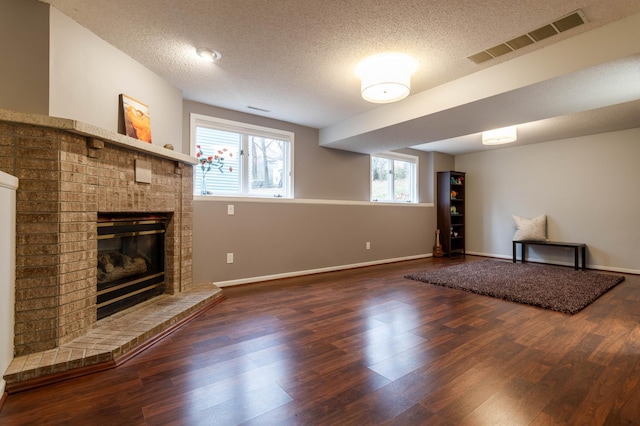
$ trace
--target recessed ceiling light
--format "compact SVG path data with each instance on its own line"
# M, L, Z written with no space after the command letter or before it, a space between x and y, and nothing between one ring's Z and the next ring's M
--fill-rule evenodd
M210 62L214 62L220 59L222 55L221 54L221 53L215 50L209 48L201 47L196 49L197 54L202 58Z

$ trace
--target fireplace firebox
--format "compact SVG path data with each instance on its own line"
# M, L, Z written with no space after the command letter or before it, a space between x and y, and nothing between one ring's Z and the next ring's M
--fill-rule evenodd
M165 292L165 233L168 217L164 215L134 214L99 214L97 226L98 233L97 288L97 319L101 319L150 299Z

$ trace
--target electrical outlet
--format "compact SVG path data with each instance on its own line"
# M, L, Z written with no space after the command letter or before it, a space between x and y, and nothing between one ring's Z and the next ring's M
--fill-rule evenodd
M228 212L227 210L228 215L234 215L234 205L228 205L227 208Z
M366 250L368 250L372 247L371 246L370 242L366 242Z
M227 263L231 264L232 263L234 262L234 254L232 253L227 253Z

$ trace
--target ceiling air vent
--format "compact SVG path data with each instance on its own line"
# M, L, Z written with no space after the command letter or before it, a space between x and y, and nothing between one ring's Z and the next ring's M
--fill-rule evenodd
M491 56L496 57L503 55L512 51L512 48L508 46L509 45L503 43L503 44L498 45L493 47L489 49L487 49L487 51Z
M543 40L559 33L553 25L549 24L532 31L527 34L529 36L536 42Z
M473 55L467 58L478 64L493 59L493 56L489 53L485 51L484 51Z
M266 113L271 112L271 110L263 108L252 106L248 105L247 108Z
M587 22L584 16L581 11L577 11L565 17L553 22L553 25L561 32L565 31L584 24Z
M560 33L584 24L588 21L581 10L577 10L548 24L493 47L477 53L468 57L472 61L478 64L485 62L534 43L545 39Z
M535 42L527 35L522 35L506 42L506 44L510 46L513 50L516 50L526 46Z

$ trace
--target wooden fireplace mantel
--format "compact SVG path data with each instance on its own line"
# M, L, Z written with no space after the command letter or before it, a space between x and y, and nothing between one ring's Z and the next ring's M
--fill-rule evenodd
M66 131L102 141L106 143L122 147L141 152L158 157L168 159L187 164L196 165L198 162L195 157L141 141L121 134L111 132L96 126L75 120L22 112L0 109L0 121L10 122L52 128Z

